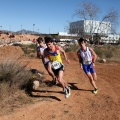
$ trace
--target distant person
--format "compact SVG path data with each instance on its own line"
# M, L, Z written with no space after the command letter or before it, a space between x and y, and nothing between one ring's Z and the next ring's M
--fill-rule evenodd
M81 67L84 71L88 77L90 81L90 82L94 88L94 90L92 91L95 95L96 93L97 95L98 89L96 85L95 82L97 79L97 77L95 69L95 63L97 56L95 52L94 52L92 48L86 46L85 39L81 38L78 40L78 42L80 46L80 48L77 52L78 57L80 64Z
M31 41L34 43L36 42L35 38Z
M45 43L44 44L44 39L41 37L40 36L37 40L38 44L37 51L37 57L42 59L42 62L45 68L49 74L52 78L53 80L52 79L52 84L56 84L56 78L51 68L51 63L50 65L49 59L46 58L46 62L44 62L44 56L43 58L44 49L48 48L47 47Z
M47 62L47 58L48 58L52 66L51 66L54 73L55 74L58 81L62 86L63 90L64 93L66 98L68 98L70 95L70 87L68 87L66 83L63 79L64 69L64 65L63 65L60 53L61 52L65 58L65 59L67 62L68 64L69 62L69 61L64 50L59 46L54 45L53 43L53 39L50 37L45 37L45 42L47 46L47 47L44 51L44 56L45 62Z

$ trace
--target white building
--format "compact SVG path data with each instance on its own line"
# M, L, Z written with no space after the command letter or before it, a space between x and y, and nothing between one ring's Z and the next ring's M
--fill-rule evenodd
M114 34L109 34L105 37L101 37L101 42L106 43L117 43L120 38L120 35Z
M96 33L103 34L107 34L111 33L111 23L109 22L104 22L92 20L79 20L81 21L71 22L69 28L70 26L69 33L75 34L76 33L82 33L80 34L85 33L89 33L87 34Z
M79 20L81 21L71 22L69 28L69 33L72 34L76 34L83 35L84 33L87 34L92 35L90 34L95 35L96 33L101 36L101 38L100 42L107 43L117 43L120 38L120 35L114 34L112 34L111 29L111 24L110 22L106 22L102 21L101 23L101 21L89 20Z
M58 35L61 36L77 36L77 34L70 34L66 32L58 32Z

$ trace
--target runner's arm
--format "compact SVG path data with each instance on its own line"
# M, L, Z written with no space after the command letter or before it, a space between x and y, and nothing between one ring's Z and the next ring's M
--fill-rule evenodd
M65 59L68 63L70 63L69 59L67 57L66 53L63 48L62 48L59 46L58 45L59 50L63 55Z
M40 48L37 48L37 53L39 56L40 57L43 55L40 50Z
M48 59L47 50L46 48L43 53L44 63L45 64L49 63L48 62Z
M82 64L82 59L80 54L80 50L77 51L77 56L80 64Z
M89 48L89 49L91 52L94 58L93 63L96 61L97 57L97 55L92 48Z
M80 50L77 51L77 56L79 61L80 67L83 68L82 66L82 62L83 62L80 54Z

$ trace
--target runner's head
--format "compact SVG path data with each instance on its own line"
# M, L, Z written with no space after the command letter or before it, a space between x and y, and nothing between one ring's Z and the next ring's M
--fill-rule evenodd
M39 45L43 44L44 39L41 37L40 36L37 40L38 44L41 44Z
M86 42L86 40L85 39L81 37L81 38L78 39L78 43L80 44L84 42Z
M50 37L45 37L44 40L45 38L45 42L48 48L50 49L54 46L53 41L54 40Z
M45 37L44 40L45 38L45 43L53 42L53 39L50 37Z
M84 46L85 46L86 39L85 41L85 39L81 37L78 41L78 42L81 47Z

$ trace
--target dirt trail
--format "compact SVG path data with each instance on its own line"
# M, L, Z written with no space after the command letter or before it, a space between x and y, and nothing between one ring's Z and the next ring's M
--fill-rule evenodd
M96 63L96 68L98 76L98 79L97 84L99 87L99 91L97 95L92 94L91 91L93 88L90 83L88 79L84 73L80 68L77 60L75 59L71 59L71 63L69 65L64 62L66 61L63 61L65 65L65 71L64 78L68 83L70 87L71 85L71 96L67 99L65 99L63 94L61 93L62 89L61 87L57 86L48 87L47 90L42 90L39 88L36 93L33 94L37 95L36 99L40 99L41 97L44 99L39 102L35 104L32 104L23 108L17 108L15 112L10 114L10 115L0 117L0 120L120 120L120 94L119 96L120 88L120 64L116 63L103 64L101 63ZM42 63L37 59L33 59L29 61L29 67L44 71L46 75L46 80L51 80L51 79L43 67ZM43 100L45 99L43 98L49 98L47 99Z

